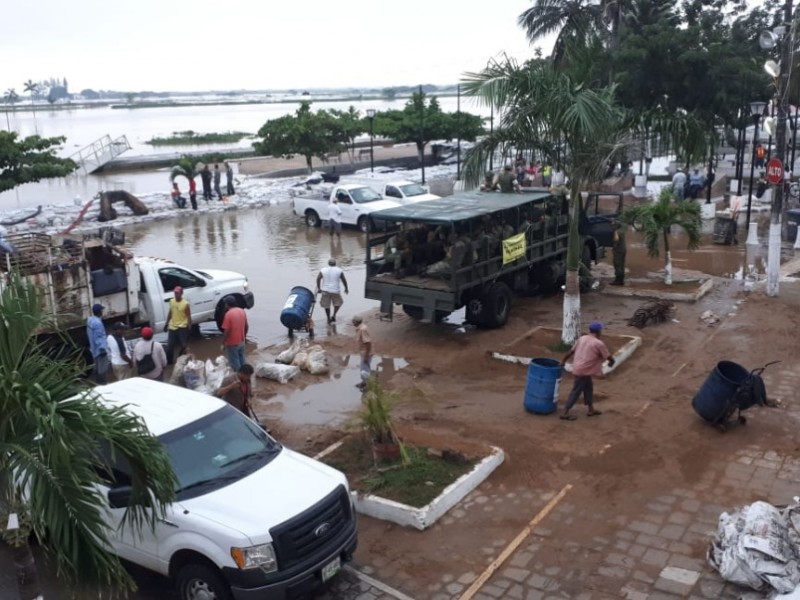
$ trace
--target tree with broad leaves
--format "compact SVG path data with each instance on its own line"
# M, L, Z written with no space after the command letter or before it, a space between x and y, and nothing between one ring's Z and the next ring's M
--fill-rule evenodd
M65 141L65 137L42 138L36 135L19 140L16 132L0 132L0 192L6 191L24 183L37 182L44 179L67 176L77 168L76 163L70 159L60 158L55 153L55 148Z
M311 102L303 101L294 115L287 115L267 121L258 131L257 136L264 139L252 145L258 154L290 158L297 154L305 157L308 170L312 172L312 161L314 157L326 162L329 154L343 152L348 141L347 133L341 119L326 110L311 111Z
M126 509L122 526L138 531L155 526L156 520L163 516L166 504L173 499L176 482L167 454L159 441L149 433L143 421L124 408L104 406L82 380L83 363L69 355L53 356L37 333L56 324L42 311L41 290L12 274L0 290L0 537L10 548L16 568L20 600L43 598L30 545L31 537L55 564L57 576L72 586L98 584L120 590L133 589L134 584L116 556L109 552L109 531L106 518L108 502L98 486L108 486L115 461L126 461L130 467L132 492L130 506Z
M347 111L342 111L334 109L329 110L330 114L339 120L346 142L346 150L349 156L351 164L355 161L354 150L355 138L369 130L368 122L361 117L361 113L352 104Z

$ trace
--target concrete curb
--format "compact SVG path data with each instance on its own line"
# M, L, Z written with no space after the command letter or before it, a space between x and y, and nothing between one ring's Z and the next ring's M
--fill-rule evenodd
M624 287L615 287L607 286L600 292L607 295L627 297L643 297L661 299L675 301L684 301L693 302L698 300L712 289L714 285L713 279L709 278L694 292L672 292L642 288Z
M498 447L492 446L492 453L475 465L473 469L444 489L442 493L429 504L420 508L416 508L397 502L369 494L361 495L351 490L351 494L357 512L376 518L392 522L402 526L411 527L421 530L428 528L478 486L504 461L505 456L503 450Z
M606 362L603 366L603 374L605 375L615 370L632 355L635 350L642 344L642 338L638 336L618 335L617 337L629 338L629 341L616 351L613 356L615 360L614 367L609 367ZM488 354L492 358L516 364L528 365L534 357L524 357L489 351ZM566 363L564 370L571 373L572 369L572 363ZM539 329L550 329L542 327L537 327L530 331L535 331Z

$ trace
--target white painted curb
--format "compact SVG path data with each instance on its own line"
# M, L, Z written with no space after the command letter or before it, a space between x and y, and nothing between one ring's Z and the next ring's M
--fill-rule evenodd
M357 512L379 519L390 521L399 525L423 530L432 525L447 512L484 481L504 460L504 451L498 447L492 446L492 453L475 465L473 469L445 488L441 494L425 507L417 508L369 494L361 495L351 490L351 495Z
M694 293L663 291L644 288L624 287L612 287L608 286L603 289L602 293L615 296L638 297L645 297L676 301L687 301L691 302L696 301L706 294L713 288L714 282L712 278L708 278ZM673 287L679 287L679 282L674 282Z

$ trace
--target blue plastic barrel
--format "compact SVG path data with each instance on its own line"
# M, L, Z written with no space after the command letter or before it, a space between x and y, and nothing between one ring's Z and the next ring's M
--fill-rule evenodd
M539 414L550 414L557 410L558 391L561 379L562 367L559 361L548 358L533 358L529 365L527 382L524 399L524 406L527 411Z
M729 403L738 389L749 377L749 371L742 366L732 361L721 361L716 365L692 400L692 405L696 412L705 420L715 423L724 418L729 410Z
M290 330L298 330L303 329L306 325L306 321L314 301L314 293L307 288L301 286L297 286L292 288L281 312L280 319L281 323Z

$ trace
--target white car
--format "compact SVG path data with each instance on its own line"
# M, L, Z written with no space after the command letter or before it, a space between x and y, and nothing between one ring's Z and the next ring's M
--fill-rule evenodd
M384 197L392 200L401 204L406 204L437 199L441 197L430 193L428 188L420 184L405 180L389 182L384 185Z
M113 552L123 559L174 579L181 600L273 599L283 600L305 594L338 573L343 562L349 560L357 545L356 519L345 476L335 469L283 447L239 411L215 397L147 379L133 378L95 388L105 405L123 407L142 418L150 432L163 443L178 481L175 499L152 531L145 529L139 535L118 527L130 498L130 469L120 460L116 460L109 488L102 489L109 501L108 522Z

